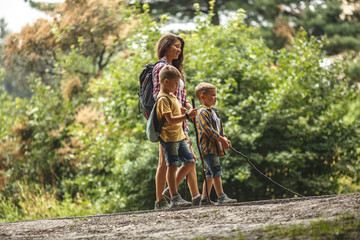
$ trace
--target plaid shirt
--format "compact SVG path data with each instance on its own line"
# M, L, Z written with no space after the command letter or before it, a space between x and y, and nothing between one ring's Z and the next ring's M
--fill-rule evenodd
M153 84L153 95L154 99L156 99L158 94L160 91L160 81L159 74L162 68L167 65L170 64L165 58L161 58L159 63L154 66L152 74ZM178 87L175 92L174 94L177 98L180 103L181 106L184 107L186 106L186 103L190 103L190 101L186 99L186 87L183 88L181 92L179 87ZM183 125L185 132L187 132L189 131L189 127L186 121L185 120ZM181 81L183 81L182 78ZM185 86L185 81L184 84Z
M219 117L217 109L213 107L208 107L201 105L198 111L198 114L196 118L197 132L199 139L200 145L200 149L203 155L213 154L219 156L225 155L225 152L217 140L219 136L223 136L227 137L224 132L221 120L220 123L220 132L217 131L217 127L216 120L214 119L212 111L214 111L217 115Z

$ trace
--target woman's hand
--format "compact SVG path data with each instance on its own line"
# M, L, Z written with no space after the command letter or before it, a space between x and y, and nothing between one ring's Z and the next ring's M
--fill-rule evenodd
M192 118L196 117L197 113L197 108L196 107L191 109L190 109L188 113L189 118Z
M186 113L187 109L183 107L180 108L181 112L182 115Z
M187 110L191 109L193 107L190 103L186 102L186 106L185 106Z

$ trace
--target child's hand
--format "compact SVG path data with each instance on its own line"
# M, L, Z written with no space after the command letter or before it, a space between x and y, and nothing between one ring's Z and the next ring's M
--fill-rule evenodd
M197 108L195 107L196 108L191 108L188 113L189 118L193 118L196 117L197 113Z
M220 141L223 146L225 150L229 150L231 146L231 142L225 137L220 136L218 140Z
M187 109L183 107L180 108L181 112L182 115L186 113Z

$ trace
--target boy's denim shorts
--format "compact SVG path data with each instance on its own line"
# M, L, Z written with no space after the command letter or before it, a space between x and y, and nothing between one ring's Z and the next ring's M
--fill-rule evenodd
M208 178L212 178L223 175L222 170L219 159L219 156L213 154L209 154L204 156L204 159L206 163L206 177Z
M165 158L166 162L166 166L179 166L179 162L180 160L183 164L194 163L195 161L193 157L185 140L183 140L176 142L164 142L160 137L160 142L164 150Z

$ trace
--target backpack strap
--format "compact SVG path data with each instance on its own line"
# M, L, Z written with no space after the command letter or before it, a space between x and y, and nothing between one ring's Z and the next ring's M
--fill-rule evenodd
M167 99L170 105L170 108L172 104L171 101L168 96L164 95L158 95L157 98L157 102L160 98L165 97Z
M160 59L159 61L158 61L153 65L155 69L155 66L159 63L163 63L167 65L171 64L166 61Z
M166 121L166 119L163 115L159 121L159 124L157 130L158 131L160 132L162 128ZM165 97L168 101L170 105L170 108L172 104L171 101L168 96L164 95L158 95L157 99L156 100L156 104L157 106L157 101L161 98Z
M165 63L167 65L171 63L168 63L168 62L161 59L155 63L154 66L159 63Z

